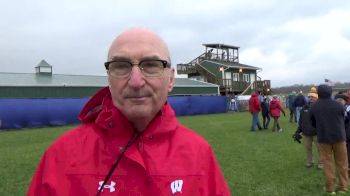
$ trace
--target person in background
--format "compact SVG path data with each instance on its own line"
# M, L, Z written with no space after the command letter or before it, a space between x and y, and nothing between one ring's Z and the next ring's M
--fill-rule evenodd
M306 100L303 94L302 95L302 91L300 91L298 95L295 97L294 104L293 104L295 108L295 112L297 123L298 124L299 124L300 112L303 106L306 105Z
M270 121L269 108L270 106L269 101L267 97L268 96L263 96L263 98L261 104L261 111L263 122L263 127L264 129L268 129L268 126Z
M291 91L293 92L287 96L286 105L286 106L289 110L290 119L289 120L292 124L293 120L295 122L297 122L295 111L295 107L294 102L296 97L296 93L295 91Z
M194 196L211 195L229 196L230 192L211 148L207 141L196 133L180 124L176 119L175 113L167 100L168 94L172 89L175 83L174 70L171 66L170 54L166 44L156 33L144 28L131 28L115 38L110 47L105 65L108 78L108 86L102 89L89 100L82 110L79 117L83 124L67 132L52 144L45 152L30 185L27 195L32 196L44 196L53 195L57 196L106 195L118 195L169 196L175 195Z
M233 95L234 96L230 97L230 110L237 112L238 112L236 104L236 97Z
M346 141L347 150L348 162L348 167L350 167L350 106L347 102L349 98L346 94L340 93L339 93L335 95L335 100L340 103L344 106L345 114L345 123ZM348 168L348 172L350 176L350 168Z
M348 162L346 146L346 141L344 117L345 112L343 106L339 103L331 99L332 91L332 87L323 84L317 87L317 92L319 99L313 104L312 104L309 112L312 125L317 131L317 138L319 145L319 149L320 157L323 163L323 170L325 178L325 188L327 194L335 195L336 193L335 185L337 176L339 177L338 184L338 194L347 195L348 185ZM334 175L334 170L333 157L335 161L336 171L338 175Z
M260 101L257 92L253 91L251 94L251 96L248 103L249 103L249 110L252 116L251 131L253 131L253 133L256 129L256 126L260 131L262 128L259 121L259 113L261 109L260 106Z
M312 87L310 92L308 94L308 104L304 105L301 111L298 127L295 133L296 134L302 134L303 138L304 145L306 153L306 162L305 167L310 168L314 165L313 158L313 151L312 147L314 142L317 149L317 152L319 152L318 148L317 135L316 129L312 126L309 114L309 112L311 105L317 101L318 97L318 95L315 87ZM324 168L323 167L322 161L319 156L319 159L317 167L320 169Z
M350 105L350 90L347 90L347 93L346 93L348 97L347 104Z
M279 123L279 118L282 112L285 117L285 113L277 96L278 95L274 95L270 103L270 114L274 121L273 124L272 131L274 132L276 131L281 132L283 131ZM276 129L277 127L277 131Z

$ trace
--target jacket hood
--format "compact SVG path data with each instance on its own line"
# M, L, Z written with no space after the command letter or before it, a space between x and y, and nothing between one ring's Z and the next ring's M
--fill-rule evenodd
M97 117L97 115L101 112L103 104L103 99L104 101L105 97L111 96L110 93L109 89L107 86L96 93L85 105L81 111L79 115L79 120L84 123L90 122L94 121Z
M105 87L95 94L86 104L82 110L79 115L79 120L85 124L92 123L101 128L107 130L108 134L114 135L121 134L116 132L133 132L134 130L133 126L125 116L114 106L109 89L109 87ZM148 125L144 131L146 131L150 134L162 132L166 132L175 130L178 123L175 117L175 113L168 102L166 102L150 123Z
M332 87L327 85L323 85L325 84L318 86L317 91L317 93L319 97L319 99L330 99L332 94Z
M251 94L252 97L256 97L257 95L257 94L254 90Z
M278 107L278 100L276 99L272 99L270 103L270 108L273 109Z

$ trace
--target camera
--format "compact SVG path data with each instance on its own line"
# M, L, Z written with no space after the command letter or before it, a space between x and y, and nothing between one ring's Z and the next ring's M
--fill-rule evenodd
M302 137L300 133L296 133L291 137L293 137L295 142L296 140L298 143L302 143L301 142Z

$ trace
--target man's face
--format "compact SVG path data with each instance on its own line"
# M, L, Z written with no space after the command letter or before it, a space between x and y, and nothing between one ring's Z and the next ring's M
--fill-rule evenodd
M308 96L309 102L312 103L316 102L317 100L317 98L313 96Z
M343 105L345 105L345 100L341 98L338 98L335 100Z
M159 111L166 101L168 93L171 91L174 83L174 70L170 68L165 68L160 76L154 77L145 77L142 71L137 65L133 65L130 75L126 77L114 77L108 74L108 79L111 93L114 105L133 123L146 122L147 125ZM134 31L124 33L114 41L109 51L108 60L126 60L134 64L138 64L141 60L165 60L169 62L169 53L163 41L155 35L147 31L143 33L138 30L132 30Z

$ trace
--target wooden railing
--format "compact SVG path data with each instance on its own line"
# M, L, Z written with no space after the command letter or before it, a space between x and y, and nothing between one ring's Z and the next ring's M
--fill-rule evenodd
M231 79L218 79L218 83L217 84L221 86L219 87L224 89L227 88L227 90L232 91L242 91L246 89L249 85L249 83L248 82L240 81L234 81Z
M257 90L261 91L266 90L271 88L271 85L270 80L263 80L261 81L255 81L254 84L253 88L256 90Z
M178 64L177 67L177 73L180 74L190 74L197 73L197 71L195 67L196 66L194 66L187 64Z
M207 58L206 55L208 53L203 52L205 53L203 53L188 63L186 64L178 64L177 67L177 73L180 74L189 74L198 73L198 70L196 69L196 65L200 64L200 62L201 62Z
M271 86L270 85L270 80L256 81L249 87L250 83L243 81L234 81L231 79L218 79L216 84L220 85L220 89L224 90L222 91L237 92L241 92L245 91L248 87L252 89L249 90L256 90L265 92L270 90Z

